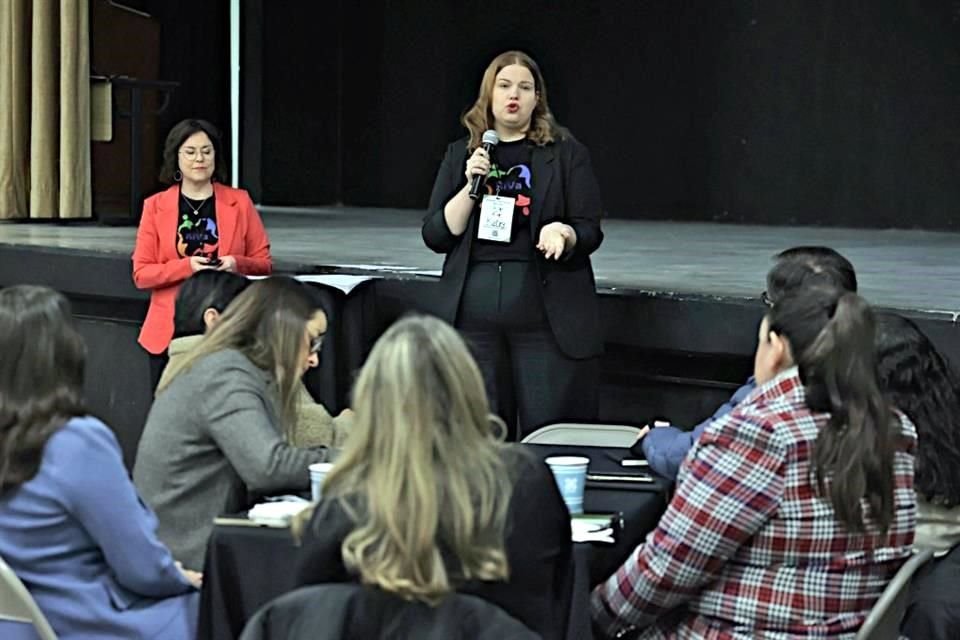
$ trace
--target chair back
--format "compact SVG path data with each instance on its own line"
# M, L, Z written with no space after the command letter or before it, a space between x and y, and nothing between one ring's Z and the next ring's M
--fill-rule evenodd
M880 597L873 607L857 634L854 640L898 640L900 636L900 627L902 619L905 613L909 596L909 584L914 574L933 557L933 551L925 550L914 554L911 558L904 563L884 590Z
M586 446L614 448L629 448L637 439L640 429L634 426L610 424L574 423L558 423L545 426L527 435L521 442L528 444Z
M48 622L27 589L13 571L1 557L0 560L0 620L5 620L33 625L41 640L56 640L56 636Z

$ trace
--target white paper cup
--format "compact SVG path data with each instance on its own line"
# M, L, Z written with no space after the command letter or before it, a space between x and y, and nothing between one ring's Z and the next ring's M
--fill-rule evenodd
M582 514L584 509L584 495L586 476L590 459L583 456L549 456L545 461L552 471L561 495L571 514Z
M322 496L322 485L328 473L333 466L333 462L323 462L309 465L309 471L311 483L311 494L313 502L318 502Z

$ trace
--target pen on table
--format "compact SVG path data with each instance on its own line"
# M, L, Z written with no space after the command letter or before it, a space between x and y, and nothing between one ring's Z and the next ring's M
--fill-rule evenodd
M648 467L648 461L644 459L626 458L622 458L608 451L604 453L608 458L616 462L625 467Z
M585 480L597 482L612 482L635 483L655 483L654 477L645 474L631 475L601 474L603 473L596 474L588 473Z

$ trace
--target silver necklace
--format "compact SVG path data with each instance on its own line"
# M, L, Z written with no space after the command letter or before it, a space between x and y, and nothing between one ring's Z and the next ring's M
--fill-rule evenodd
M203 207L207 200L209 200L210 196L208 196L201 201L199 206L195 208L193 206L184 194L181 191L181 196L184 201L193 212L194 216L199 217L199 210Z

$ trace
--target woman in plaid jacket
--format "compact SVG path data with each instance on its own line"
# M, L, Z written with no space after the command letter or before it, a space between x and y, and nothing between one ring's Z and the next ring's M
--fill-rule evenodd
M592 598L592 616L599 634L613 637L638 631L641 638L775 639L796 638L852 638L887 583L911 552L916 516L913 477L914 428L907 418L889 408L880 392L873 344L874 318L869 306L858 295L816 286L778 301L762 321L755 361L757 388L734 411L710 425L689 453L680 470L676 494L656 529L607 582L597 587Z

